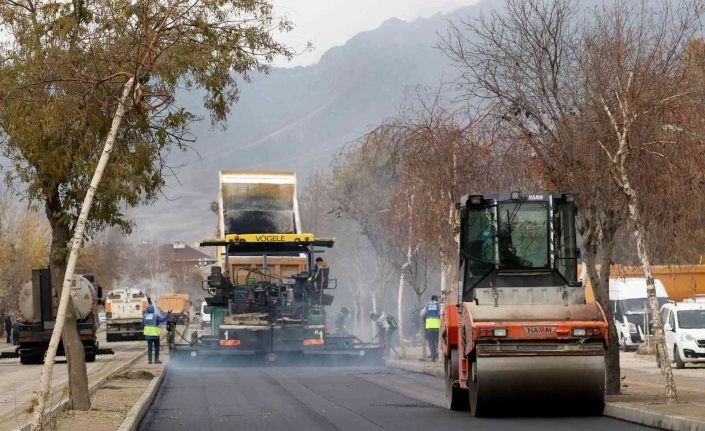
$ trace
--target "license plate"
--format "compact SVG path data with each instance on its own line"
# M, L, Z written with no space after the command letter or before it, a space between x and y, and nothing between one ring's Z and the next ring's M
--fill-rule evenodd
M526 334L531 335L548 335L556 333L556 327L550 326L524 326L524 330Z

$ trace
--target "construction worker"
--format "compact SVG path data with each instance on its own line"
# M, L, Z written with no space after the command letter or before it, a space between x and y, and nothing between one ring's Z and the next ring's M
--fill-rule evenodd
M336 317L335 323L336 333L341 334L347 334L346 323L347 319L349 315L349 309L346 307L342 307L340 311Z
M317 290L325 289L328 285L328 278L330 270L327 263L320 257L315 258L315 266L313 274L309 277L308 281L313 282Z
M150 304L147 308L147 312L143 316L143 327L144 325L143 333L146 339L148 347L148 363L152 365L152 353L154 350L154 364L162 364L159 359L160 347L160 334L161 336L159 325L167 321L169 317L170 312L165 316L156 313L154 305Z
M432 295L430 300L426 305L423 312L425 327L425 333L430 349L430 359L435 362L438 358L438 352L439 330L441 325L440 314L440 306L438 302L438 295Z
M9 344L11 341L12 328L13 324L12 319L9 313L6 313L4 317L4 327L6 334L6 342Z
M387 355L390 349L394 350L398 357L399 355L393 347L391 341L394 334L398 327L398 321L392 316L387 314L383 311L380 316L375 313L370 313L370 318L375 324L377 332L375 339L378 339L383 346L383 351L384 355Z

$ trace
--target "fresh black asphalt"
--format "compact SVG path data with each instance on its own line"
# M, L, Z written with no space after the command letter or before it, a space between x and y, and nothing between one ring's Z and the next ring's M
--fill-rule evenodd
M288 430L390 430L413 431L464 430L481 431L490 430L541 431L564 430L645 430L649 428L606 417L473 418L468 412L453 412L442 407L444 403L443 383L435 377L381 368L317 367L267 367L177 366L170 364L159 392L140 426L141 430L169 431L180 430Z

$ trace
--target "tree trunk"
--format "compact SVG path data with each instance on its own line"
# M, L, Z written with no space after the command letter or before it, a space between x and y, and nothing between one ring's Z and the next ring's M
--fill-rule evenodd
M654 328L655 342L664 382L666 397L669 404L678 403L677 392L665 341L665 337L659 311L654 279L649 256L644 237L644 227L639 210L639 203L636 191L631 186L630 178L626 167L631 152L630 135L631 127L638 116L630 111L631 105L625 102L619 102L623 123L618 122L607 104L602 100L603 107L611 122L615 132L618 144L618 150L613 156L605 146L601 146L610 159L615 174L613 178L626 197L629 216L631 223L632 232L635 238L638 256L641 262L647 287L647 297ZM634 74L630 72L625 91L626 95L631 92Z
M401 351L401 359L406 358L406 351L404 342L405 326L403 316L403 298L404 286L406 282L406 274L409 264L411 252L411 247L408 247L407 258L406 262L400 267L400 274L397 299L398 331L398 338Z
M85 358L85 351L78 332L76 316L70 295L61 337L62 342L67 360L70 409L82 411L88 411L91 405L88 389L88 379ZM66 271L67 259L67 246L70 236L70 227L58 219L59 213L58 189L56 189L50 202L47 202L47 217L51 217L50 224L52 231L52 237L50 249L50 260L49 264L52 282L52 289L58 298L62 297L63 283Z
M457 287L451 285L448 289L449 271L449 266L446 262L445 256L441 255L440 287L441 291L441 303L457 303Z
M654 279L649 256L644 237L644 230L638 207L638 198L635 190L631 188L627 173L623 161L619 166L623 190L628 199L628 203L629 213L632 224L632 229L636 242L638 256L641 262L646 281L648 302L654 327L655 342L660 361L660 366L664 380L666 397L669 404L673 404L678 402L677 391L669 358L665 340L665 336L660 316Z
M76 333L75 318L71 319L73 312L71 301L70 291L79 252L85 233L85 227L92 204L94 196L110 157L111 152L128 105L132 99L134 78L130 78L124 85L120 101L114 117L99 161L85 196L71 241L69 257L65 270L55 325L46 355L45 361L40 381L40 388L32 402L37 404L32 416L31 427L33 431L43 429L44 413L51 389L51 382L56 353L61 336L63 331L67 343L75 342L73 335L69 332L71 326ZM80 382L75 379L75 375L72 381L70 377L71 384ZM81 373L86 374L85 362ZM69 375L73 370L69 364ZM84 348L79 343L81 352ZM69 361L77 358L68 357ZM86 394L87 392L87 376L86 378ZM69 354L75 355L76 351ZM64 331L65 327L69 329Z
M85 359L85 350L78 331L76 315L72 301L69 299L67 306L66 317L62 334L64 349L67 358L68 374L68 381L70 393L70 408L75 410L86 411L90 409L91 405L90 397L88 389L88 382L87 369Z
M419 311L416 315L416 317L420 322L421 343L422 347L422 351L421 358L427 358L427 341L425 335L425 319L421 319L421 311L423 303L421 295L417 295L417 306Z
M598 272L596 265L597 246L592 244L592 239L584 237L585 260L586 268L596 300L604 310L608 325L608 346L605 358L606 378L606 394L611 395L621 394L621 373L619 343L618 336L614 321L613 311L609 304L609 283L610 267L614 245L613 241L602 241L603 254L601 266Z

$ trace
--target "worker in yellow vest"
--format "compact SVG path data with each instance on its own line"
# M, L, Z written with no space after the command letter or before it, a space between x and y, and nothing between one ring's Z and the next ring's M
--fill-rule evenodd
M426 338L428 342L430 350L430 359L435 362L438 358L438 352L439 330L441 325L440 312L440 306L437 295L432 295L431 300L426 305L423 312L425 324L425 330Z
M148 304L147 311L143 316L143 333L146 339L148 347L148 363L152 365L152 353L154 350L154 363L159 364L163 363L159 360L160 346L160 330L159 325L167 321L169 317L169 312L167 315L163 316L156 313L154 305Z

